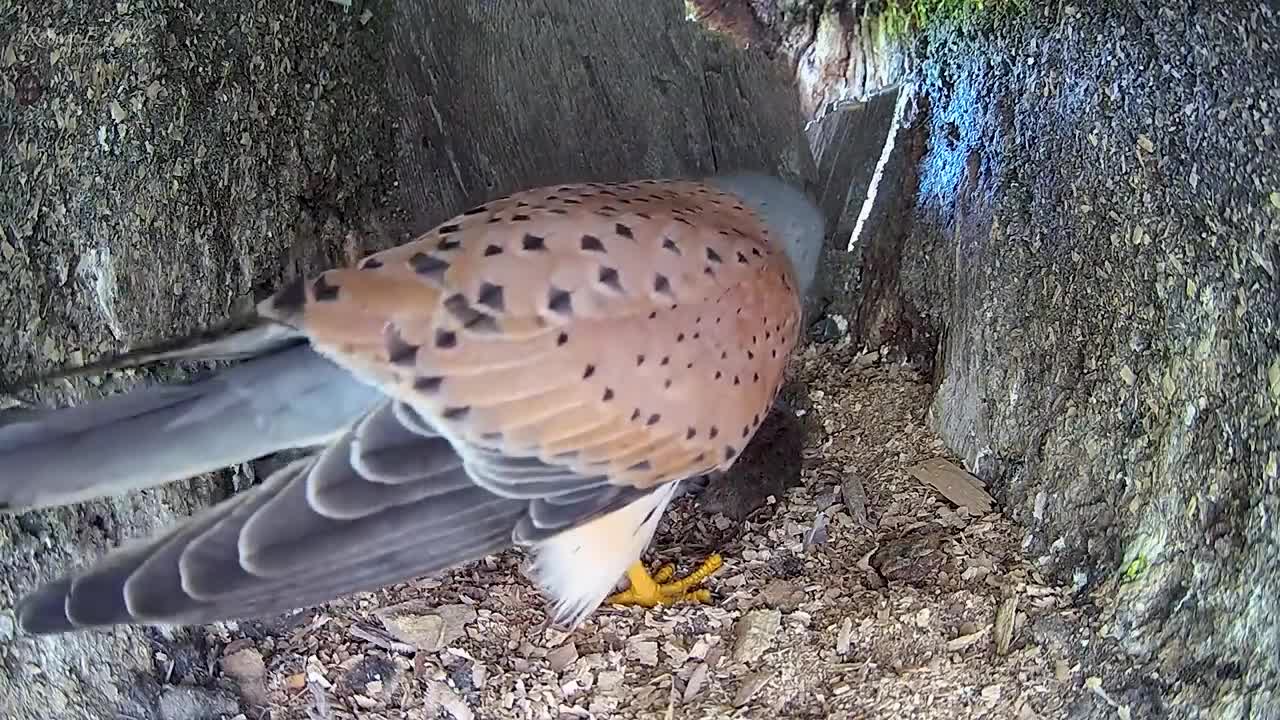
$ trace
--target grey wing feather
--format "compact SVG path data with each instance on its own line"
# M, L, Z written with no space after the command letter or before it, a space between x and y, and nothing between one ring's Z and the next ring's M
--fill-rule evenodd
M198 514L165 535L116 550L83 572L49 583L22 600L18 615L23 629L36 633L62 632L88 626L122 623L197 623L278 613L433 573L498 552L518 541L533 541L560 532L648 492L610 485L603 477L572 476L562 468L542 463L543 490L560 503L517 491L539 464L524 457L514 464L522 471L514 476L500 474L502 463L491 457L485 484L475 481L461 455L417 413L398 401L386 401L321 452L280 469L262 484Z
M78 502L183 479L286 449L321 444L344 431L385 397L380 390L302 344L256 357L193 382L137 388L76 407L51 410L20 410L0 414L0 509L24 510Z

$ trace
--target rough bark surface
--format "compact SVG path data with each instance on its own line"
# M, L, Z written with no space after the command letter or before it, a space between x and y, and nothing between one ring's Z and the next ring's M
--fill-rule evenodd
M741 53L684 20L678 1L593 3L590 13L562 2L400 2L394 9L370 4L368 17L319 0L267 0L246 5L144 1L91 7L0 2L0 136L13 139L0 150L0 307L4 315L0 352L6 377L63 364L207 323L275 288L286 278L401 239L481 200L536 183L698 174L744 168L774 170L796 177L813 173L798 106L785 71L757 53ZM11 606L18 595L132 537L146 535L226 493L206 478L121 498L0 520L0 717L67 718L214 716L229 696L216 687L203 629L167 633L133 628L41 639L16 636ZM137 380L129 375L64 384L21 399L61 404ZM160 686L174 678L209 686L194 694ZM253 477L250 463L235 478Z
M1078 603L1095 612L1089 665L1135 717L1276 717L1280 711L1280 536L1277 462L1280 446L1280 154L1274 113L1280 98L1280 17L1268 7L1244 4L1136 3L1124 8L1070 7L1039 10L999 32L973 35L942 27L929 32L914 80L921 91L899 140L903 165L886 177L903 188L910 211L860 248L863 280L853 298L863 338L890 341L904 318L912 336L939 337L932 421L1027 531L1024 545L1041 567L1075 583ZM1073 708L1078 716L1113 712L1097 698Z

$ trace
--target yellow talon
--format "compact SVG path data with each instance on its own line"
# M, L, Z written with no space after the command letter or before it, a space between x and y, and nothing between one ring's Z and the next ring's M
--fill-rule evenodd
M637 605L650 608L660 604L669 605L684 602L707 604L711 601L711 591L705 588L690 590L700 584L724 564L720 554L711 554L696 571L681 579L672 580L676 570L672 564L663 565L652 576L639 560L628 569L627 574L630 581L630 588L607 598L606 603L624 605Z

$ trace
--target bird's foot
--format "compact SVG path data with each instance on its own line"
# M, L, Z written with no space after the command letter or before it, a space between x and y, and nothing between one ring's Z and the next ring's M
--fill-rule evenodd
M711 591L705 588L692 589L704 581L724 563L719 554L711 554L697 570L683 578L673 580L675 569L671 564L664 565L651 575L642 562L638 561L628 569L627 573L631 588L607 597L606 604L637 605L649 608L680 603L693 603L708 604L711 600Z

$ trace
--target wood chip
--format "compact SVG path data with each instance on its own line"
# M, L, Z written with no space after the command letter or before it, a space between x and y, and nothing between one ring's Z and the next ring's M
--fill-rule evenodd
M1014 622L1016 615L1018 599L1015 594L1004 599L997 611L995 621L993 634L996 646L997 655L1004 656L1009 653L1014 633Z
M547 659L551 670L558 673L563 671L575 662L579 657L575 642L569 642L554 649L547 653Z
M956 652L972 645L987 635L990 629L990 625L973 632L961 635L947 642L946 647L949 652Z
M749 703L756 693L767 684L772 675L772 670L764 670L747 676L742 682L734 698L733 703L734 707L741 707Z
M848 474L841 482L841 494L844 505L854 522L867 529L872 527L867 514L867 499L862 481L857 475Z
M473 720L474 714L467 704L445 683L433 680L428 683L425 704L430 710L443 710L457 720Z
M994 499L982 486L980 480L960 467L943 458L934 458L923 462L909 469L911 474L924 484L933 488L958 507L965 507L974 515L984 515L990 512L994 504Z
M707 664L703 663L698 663L695 667L689 678L682 695L682 703L690 703L701 692L706 683L708 674Z
M844 656L848 655L851 646L852 626L852 619L846 616L841 624L837 638L836 647L836 651L840 656Z

